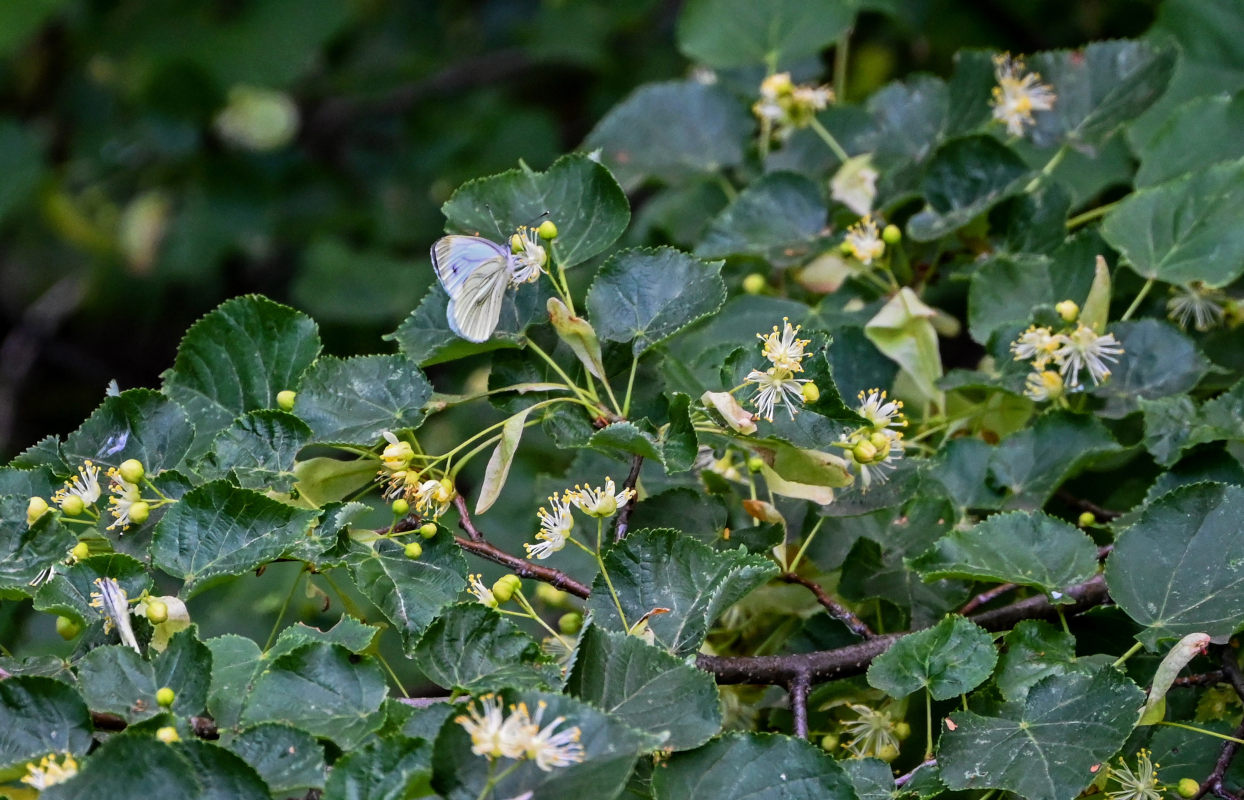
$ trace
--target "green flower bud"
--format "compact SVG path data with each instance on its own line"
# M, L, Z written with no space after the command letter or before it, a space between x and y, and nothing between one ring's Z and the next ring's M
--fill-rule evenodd
M85 509L85 504L81 497L74 495L67 495L61 500L60 505L63 512L68 516L75 517L83 513Z
M171 706L175 700L176 696L174 690L169 687L162 687L157 691L156 696L157 703L161 706L166 708Z
M1079 315L1080 309L1078 305L1073 301L1069 299L1060 302L1055 305L1055 310L1065 322L1069 323L1075 321Z
M889 452L891 448L891 441L888 435L882 431L874 431L869 436L869 441L883 459Z
M521 580L515 575L511 574L507 574L498 579L493 585L491 591L499 603L504 603L509 601L513 597L514 593L521 589Z
M558 625L560 632L566 635L575 635L581 630L583 622L583 616L578 612L568 612L560 617L558 621Z
M872 464L877 455L877 448L868 440L858 442L851 451L854 459L858 464Z
M391 503L391 510L395 517L404 517L410 510L409 502L403 498L398 498Z
M150 508L147 502L143 501L136 501L130 506L129 515L130 522L137 524L141 524L149 518Z
M905 721L900 721L894 724L894 736L900 741L905 741L911 734L912 730L910 725Z
M168 607L163 601L155 599L150 599L146 601L146 615L149 621L154 624L160 624L168 620Z
M437 527L435 523L427 522L422 525L419 530L421 536L427 539L433 538L437 532Z
M887 224L882 232L882 240L888 245L896 245L902 240L902 233L898 226L891 224Z
M85 542L79 542L71 549L70 553L74 560L77 561L87 558L90 554L90 550L89 545Z
M1078 520L1078 525L1081 527L1090 527L1097 524L1097 520L1095 514L1088 511L1080 513Z
M820 741L820 746L826 751L831 752L837 749L840 740L838 735L831 733L823 736Z
M877 757L881 760L888 763L893 761L899 756L899 750L893 744L885 744L877 755Z
M1184 798L1190 798L1196 795L1200 788L1199 784L1194 778L1181 778L1177 785L1177 791L1180 796Z
M558 237L558 229L554 222L547 219L540 224L537 230L539 237L545 240L552 240Z
M155 734L158 740L165 743L172 743L180 741L180 737L175 727L171 726L165 726L158 729Z
M549 584L543 583L538 583L535 592L537 598L548 605L556 607L563 606L568 602L569 594Z
M525 249L525 244L522 236L516 233L512 235L510 240L511 252L516 254L521 252Z
M131 484L137 484L141 482L145 476L145 469L143 464L137 459L128 459L119 465L118 469L118 473L121 478Z
M276 397L277 403L279 408L284 411L290 411L294 408L296 397L296 392L289 390L281 390Z
M56 632L67 641L77 638L83 627L77 622L70 618L63 616L57 616L55 624Z
M28 526L32 525L49 510L49 505L42 497L30 497L27 509L27 522Z
M759 273L751 273L746 276L742 283L742 288L747 294L754 295L760 294L766 288L767 282L764 276Z
M747 466L749 471L755 473L761 470L765 463L763 459L757 456L753 456L747 459Z
M417 559L421 557L423 550L422 546L420 543L412 541L407 543L405 546L404 551L405 556L410 559Z
M814 403L818 401L820 397L820 390L814 382L809 382L802 385L801 392L805 403Z

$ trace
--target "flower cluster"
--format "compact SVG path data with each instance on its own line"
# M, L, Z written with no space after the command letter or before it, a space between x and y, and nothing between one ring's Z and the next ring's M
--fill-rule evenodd
M32 762L26 764L26 774L20 781L36 790L41 791L63 782L76 775L78 771L78 764L71 754L67 753L61 754L59 762L57 754L53 753L43 757L37 766Z
M1118 767L1110 766L1109 771L1109 780L1116 784L1117 788L1104 792L1110 800L1160 800L1163 796L1165 787L1158 781L1157 772L1161 765L1151 761L1150 753L1146 748L1137 752L1137 766L1135 772L1120 758Z
M625 488L619 493L612 478L606 477L604 487L596 488L588 486L576 485L574 489L552 495L548 499L551 510L547 507L540 507L538 514L540 529L535 535L537 544L524 544L528 558L545 559L564 548L570 537L570 532L574 525L574 519L571 510L572 505L589 516L602 519L613 515L621 507L635 497L635 489Z
M884 483L895 466L895 462L903 457L902 430L908 424L901 411L903 405L901 401L887 399L887 393L879 389L873 389L868 392L860 392L857 413L870 423L849 433L842 433L839 445L848 451L851 466L859 474L862 490L866 491L874 484Z
M1204 332L1226 321L1233 325L1240 321L1240 309L1236 300L1220 290L1207 287L1201 282L1197 281L1184 285L1171 286L1171 295L1167 302L1168 317L1185 330L1191 326L1198 331Z
M455 718L455 722L466 730L472 740L472 753L490 758L531 759L541 771L550 772L557 767L563 767L584 761L585 752L580 742L581 732L578 725L556 731L567 718L559 716L541 728L547 704L541 700L533 717L524 702L510 706L509 714L504 713L500 698L489 693L479 698L481 709L477 710L474 701L467 707L467 713Z
M1113 334L1100 335L1080 321L1059 331L1043 326L1031 326L1012 343L1010 348L1016 360L1030 361L1034 371L1026 378L1025 395L1038 402L1061 399L1066 392L1075 390L1081 387L1080 374L1086 369L1094 385L1098 385L1112 374L1106 362L1115 363L1124 350ZM1065 301L1058 305L1067 312L1062 315L1071 323L1079 312L1074 303Z
M794 130L808 126L813 120L816 113L826 108L835 98L832 90L829 86L794 85L789 73L776 73L765 78L760 85L760 98L753 106L753 112L760 120L769 122L772 137L779 141L786 139Z
M796 378L795 374L803 370L801 362L809 354L804 350L811 340L796 338L801 327L791 325L788 318L784 318L782 330L775 326L769 335L756 334L764 342L763 355L773 365L765 371L753 370L746 376L746 382L756 384L758 388L753 400L761 416L772 423L774 408L779 401L784 405L792 420L797 412L796 405L805 402L804 385L811 382L807 379Z
M127 459L117 468L108 468L106 473L109 483L108 509L114 521L106 528L124 530L134 524L141 524L147 520L153 504L158 505L168 501L164 499L148 501L142 497L140 484L145 476L144 466L136 459ZM78 473L53 494L51 500L65 516L76 518L84 514L96 521L100 515L96 505L103 493L99 480L100 468L88 459L78 468ZM30 497L27 508L27 525L33 525L51 509L49 503L41 497Z
M845 239L842 244L843 251L868 267L885 253L885 243L881 237L880 228L870 213L856 223L848 227Z
M136 652L141 652L130 621L129 601L126 593L115 578L97 578L94 582L98 589L90 594L92 607L98 610L104 619L104 633L110 633L114 627L118 630L122 643L130 647Z
M888 762L896 758L899 752L899 740L896 734L896 724L888 711L875 709L863 704L851 703L846 706L857 714L857 718L843 723L844 730L853 737L846 747L855 757L874 757Z
M411 467L415 454L410 443L398 439L390 430L382 433L387 444L380 456L382 467L377 476L386 484L384 496L389 499L402 498L413 504L420 515L435 519L443 515L457 495L453 481L447 477L435 478Z
M521 226L511 238L510 243L513 256L510 264L511 276L510 280L513 285L533 282L546 272L548 261L548 254L540 242L538 229Z
M1005 124L1009 135L1022 137L1026 126L1035 125L1033 111L1049 111L1057 98L1051 86L1040 83L1040 74L1025 72L1023 60L1019 57L1013 58L1008 54L1002 54L994 57L995 76L998 84L993 90L993 118Z

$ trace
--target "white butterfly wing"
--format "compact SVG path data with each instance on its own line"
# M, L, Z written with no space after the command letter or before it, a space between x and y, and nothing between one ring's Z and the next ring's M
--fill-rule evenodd
M502 300L510 282L510 253L502 246L481 237L450 235L440 239L431 247L431 257L437 276L450 298L447 310L447 317L450 327L457 335L474 342L482 342L490 337L498 324Z

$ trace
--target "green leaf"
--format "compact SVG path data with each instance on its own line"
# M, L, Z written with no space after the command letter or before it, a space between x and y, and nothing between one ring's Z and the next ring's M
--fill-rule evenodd
M643 431L632 422L615 422L601 429L592 435L587 445L611 455L617 451L631 455L637 455L660 462L662 455L659 444L652 435Z
M56 513L47 513L32 526L26 525L26 512L29 495L14 494L0 497L0 591L15 591L23 595L31 595L36 591L30 583L46 569L52 568L65 559L68 552L77 542L77 536L64 525Z
M623 191L607 168L582 154L570 154L560 158L544 173L535 172L525 166L499 174L471 181L460 186L442 207L449 229L506 242L519 226L535 224L546 211L559 229L553 245L557 262L567 269L606 250L625 230L630 218L629 204Z
M852 784L859 800L893 800L895 788L894 776L887 764L875 758L847 758L838 762Z
M697 652L711 624L729 606L775 574L776 569L769 559L739 551L717 552L706 545L672 529L635 531L605 555L605 565L622 606L627 625L633 625L656 607L668 608L669 613L652 616L647 624L659 643L677 655L685 656ZM588 604L598 624L620 631L622 623L603 577L597 575Z
M1170 467L1178 461L1184 451L1198 444L1222 440L1231 441L1244 440L1244 381L1240 381L1226 392L1198 408L1190 398L1184 395L1169 396L1152 400L1140 399L1139 406L1143 414L1145 430L1144 444L1160 465Z
M745 188L732 203L713 220L695 250L695 255L706 258L721 258L737 255L754 255L776 266L791 266L804 263L817 251L824 248L823 236L826 228L827 210L820 188L808 178L789 172L774 172L765 175Z
M733 732L722 736L695 750L674 755L654 769L653 794L656 800L717 800L724 797L743 797L756 800L856 800L855 790L839 763L819 748L806 741L778 734Z
M726 288L720 276L721 261L704 262L670 247L651 249L630 249L614 254L599 270L588 292L587 305L592 322L599 336L605 341L632 342L632 352L636 357L693 322L717 311L725 300Z
M306 643L321 642L341 645L353 653L359 654L369 649L381 627L367 624L347 614L343 614L335 625L327 631L312 627L300 622L282 630L276 642L268 652L269 657L286 653Z
M1030 176L1028 167L1018 155L992 136L979 135L953 139L940 146L929 161L921 185L921 191L928 205L908 222L907 235L916 242L932 241L956 230L1004 199L1019 191Z
M432 386L423 373L411 360L399 355L377 355L349 358L321 357L307 372L296 399L295 413L312 429L316 441L329 442L372 443L386 430L417 429L424 420L424 408L432 393Z
M1003 705L995 716L983 716L967 711L953 713L950 718L955 727L941 735L938 756L942 779L951 790L994 788L1007 789L1032 800L1066 800L1073 797L1093 779L1092 768L1114 756L1132 729L1144 694L1129 680L1113 668L1104 668L1093 674L1076 673L1047 677L1031 688L1024 701Z
M865 106L877 124L876 139L878 156L893 158L900 165L927 160L940 139L951 107L946 84L939 78L927 75L917 75L903 82L895 82L883 87L869 97Z
M299 496L308 503L318 507L346 498L375 480L377 475L377 463L370 459L358 459L344 460L322 456L309 458L296 462L294 472L297 477L295 487Z
M195 428L181 406L155 391L144 389L133 389L105 399L103 403L74 433L67 435L63 448L65 458L73 464L89 459L102 466L117 466L126 459L135 458L142 462L148 474L177 467L190 448L195 436Z
M904 563L905 548L899 547L885 547L872 540L861 538L855 542L845 560L839 589L845 599L855 601L878 598L887 601L908 613L912 628L932 625L946 613L960 606L970 595L968 584L954 580L940 580L926 583Z
M955 530L938 541L933 550L914 560L911 565L927 578L961 578L1014 583L1038 588L1058 600L1061 590L1092 577L1097 572L1097 549L1091 538L1081 530L1038 511L993 515L967 531Z
M498 612L479 603L452 605L432 622L410 651L410 656L427 679L444 688L456 691L474 692L507 688L543 688L557 682L544 663L539 644Z
M78 679L83 696L88 705L95 710L116 714L131 724L162 714L163 710L156 701L157 684L153 666L140 655L126 645L106 645L94 649L87 653L77 665Z
M1067 298L1081 303L1088 294L1093 274L1086 264L1063 258L1032 255L994 256L980 265L972 276L969 293L968 325L973 339L985 345L996 331L1009 325L1027 325L1035 306L1052 305Z
M1117 365L1112 365L1111 378L1092 391L1096 396L1108 398L1102 416L1118 418L1137 410L1139 399L1151 399L1184 393L1193 388L1209 369L1210 363L1200 352L1191 339L1164 321L1147 319L1133 322L1118 322L1111 329L1124 349Z
M888 650L873 661L867 672L868 684L897 699L901 699L921 689L926 689L934 700L945 700L970 691L989 678L998 657L991 635L965 618L951 614L934 627L903 636Z
M119 553L92 556L66 568L59 569L51 579L40 587L35 596L34 608L67 616L88 624L101 618L101 611L91 606L91 594L100 591L95 581L100 578L114 578L129 598L136 598L152 587L152 580L147 567L136 559Z
M920 300L910 288L904 287L864 326L865 335L882 353L898 364L924 398L940 407L943 403L943 393L935 383L943 374L937 334L931 321L936 312Z
M198 487L186 494L168 511L157 525L152 538L151 553L155 565L169 574L185 580L184 598L188 599L210 584L210 579L245 573L276 558L303 538L318 515L317 511L298 509L284 504L251 490L237 488L223 481L214 481Z
M1125 197L1102 219L1101 234L1142 277L1180 284L1200 281L1211 287L1227 286L1244 273L1244 232L1232 210L1238 204L1244 185L1244 158L1208 168L1139 190Z
M186 409L196 428L196 447L206 447L212 437L239 415L252 410L277 407L276 396L282 390L297 390L300 377L319 352L320 342L315 323L301 313L258 296L247 296L229 300L191 326L182 340L172 369L164 373L164 391Z
M44 677L20 675L11 676L0 682L0 714L5 720L5 733L0 738L0 770L38 760L49 753L67 752L80 757L92 746L92 725L87 705L74 689L63 682Z
M690 414L691 397L679 392L674 392L669 395L668 415L669 419L668 425L661 443L662 461L668 474L690 470L698 454L699 443Z
M1146 628L1137 637L1151 649L1162 639L1181 637L1187 633L1204 632L1216 638L1227 637L1244 626L1244 537L1240 536L1240 520L1244 518L1244 487L1207 483L1178 488L1152 502L1119 537L1106 565L1106 579L1112 598L1134 620Z
M431 773L432 748L429 742L398 736L375 739L363 747L345 754L334 764L325 787L324 795L333 798L350 798L354 800L405 800L409 798L428 796L432 794L429 784Z
M156 689L167 687L174 690L175 698L170 710L180 717L199 716L205 711L209 692L212 662L211 650L196 638L196 629L192 627L178 632L172 636L164 650L151 658Z
M1218 95L1198 97L1180 106L1145 144L1138 153L1141 163L1136 175L1135 184L1137 188L1149 186L1226 161L1236 161L1244 156L1244 143L1234 133L1244 127L1244 92L1231 95Z
M581 636L573 667L567 680L566 691L636 728L662 738L662 748L677 751L698 747L720 730L722 721L716 684L710 674L700 670L636 637L591 626Z
M461 338L450 329L446 314L448 295L438 282L433 284L418 306L403 322L395 332L385 337L397 342L402 353L417 364L428 366L502 348L516 348L523 340L522 331L538 317L543 316L546 301L541 284L526 284L513 291L508 291L502 301L498 325L491 337L484 342L476 343Z
M293 471L298 452L311 440L312 432L302 420L295 416L279 410L260 410L245 414L235 420L216 437L205 460L198 465L199 475L208 479L231 477L244 488L260 491L270 490L286 493L291 491L297 478Z
M1010 494L1001 504L1007 509L1039 509L1062 483L1095 458L1115 453L1122 450L1102 424L1093 418L1066 412L1045 413L1030 427L1009 436L996 447L990 457L987 480Z
M445 606L453 602L466 584L467 565L449 533L441 532L434 539L424 542L420 559L406 558L402 545L389 540L377 540L372 547L356 545L346 557L351 577L361 593L374 603L401 634L406 648L410 650L415 641Z
M140 732L122 732L108 738L83 764L77 775L40 793L40 800L94 800L125 797L198 798L203 789L193 765L183 756L180 748L158 747L149 734Z
M209 742L189 738L175 744L174 748L189 762L202 787L200 797L225 798L240 800L270 800L270 790L257 771L241 758L227 749Z
M629 190L651 177L667 182L680 182L704 173L714 173L743 163L747 145L755 126L752 117L730 92L722 87L693 81L645 84L610 110L586 138L581 148L590 151L599 149L603 159L621 184Z
M587 797L611 800L621 792L640 752L657 746L655 741L611 716L568 696L528 691L505 695L505 707L522 703L534 714L543 707L542 728L560 716L566 719L556 730L561 732L578 726L585 757L582 762L543 772L529 758L516 762L502 761L505 768L515 767L496 783L495 797L510 798L530 792L536 797L562 798ZM490 767L489 759L472 754L470 737L462 726L451 721L443 726L435 742L433 760L434 772L433 785L437 794L451 800L476 800L490 777L500 774Z
M678 48L690 58L716 68L769 65L775 68L815 54L830 45L850 28L854 18L854 4L840 0L769 0L763 4L745 0L690 0L683 8L677 23Z
M1036 124L1029 134L1037 147L1046 147L1069 140L1082 147L1094 147L1101 144L1118 129L1149 107L1165 90L1175 66L1176 54L1172 48L1158 49L1145 41L1108 41L1092 43L1082 49L1042 52L1028 59L1030 69L1040 74L1042 82L1054 87L1057 97L1052 109L1034 114Z
M326 767L323 746L308 732L278 723L264 723L245 730L227 741L225 747L248 763L262 778L273 795L281 797L306 795L308 789L324 789Z
M228 634L209 639L204 643L212 653L211 679L207 707L209 712L220 730L228 730L238 726L244 704L252 688L253 682L259 671L268 664L264 654L254 642L242 636Z
M526 426L526 419L533 406L528 406L506 420L501 430L500 439L485 468L484 480L478 492L474 513L481 514L485 512L496 502L507 480L512 463Z
M359 746L381 723L381 715L377 713L387 694L386 680L381 666L369 656L356 656L340 645L325 643L305 644L271 661L258 676L242 710L240 722L245 726L266 722L282 722L329 740L344 750Z
M1050 675L1062 675L1072 670L1075 657L1075 637L1042 620L1022 620L1004 638L1005 649L999 660L995 681L1004 699L1008 701L1024 701L1031 687Z

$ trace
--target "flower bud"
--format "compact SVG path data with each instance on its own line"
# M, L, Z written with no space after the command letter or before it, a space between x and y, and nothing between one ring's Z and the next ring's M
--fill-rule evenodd
M127 459L120 464L118 468L118 475L125 481L132 484L137 484L141 482L145 476L145 468L141 461L137 459Z
M873 431L869 436L869 441L877 451L883 458L888 454L891 449L891 441L889 436L883 431Z
M410 510L409 502L403 498L398 498L391 503L391 511L395 517L404 517Z
M49 510L49 505L42 497L30 497L27 509L27 522L28 526L32 525Z
M417 559L421 557L423 551L422 544L413 541L406 544L404 550L405 556L410 559Z
M753 456L747 459L747 467L749 471L755 473L761 470L765 463L763 459L757 456Z
M845 240L840 244L839 248L842 254L850 256L853 256L855 252L853 244L849 240Z
M166 708L171 706L175 700L176 695L173 689L169 687L162 687L157 691L156 696L157 703L161 706Z
M820 741L821 748L829 752L831 752L837 749L840 740L838 735L831 733L823 736Z
M277 393L276 400L279 408L284 411L290 411L294 408L296 397L296 392L289 390L283 390Z
M165 726L158 729L155 734L156 738L160 741L166 743L172 743L180 741L180 737L175 727L171 726Z
M67 495L61 500L60 505L63 512L68 516L75 517L83 513L85 508L85 504L81 497L74 495Z
M545 219L540 225L537 230L539 237L545 240L552 240L558 237L558 229L555 223L551 220Z
M801 392L805 403L814 403L818 401L820 397L820 390L814 382L809 381L801 386Z
M543 583L538 583L535 592L537 598L541 601L551 606L564 606L567 602L569 598L569 594L549 584Z
M1196 795L1200 788L1199 784L1195 779L1186 777L1179 780L1177 787L1177 791L1180 796L1184 798L1190 798Z
M422 525L419 530L420 535L424 538L427 539L433 538L437 532L437 527L435 523L427 522Z
M525 248L525 243L523 237L519 234L516 233L511 236L510 242L511 252L516 254L522 252Z
M1074 322L1078 317L1080 310L1079 306L1073 301L1068 299L1060 302L1055 305L1055 310L1066 323Z
M854 460L859 464L872 464L877 455L877 448L869 441L865 440L857 443L851 451Z
M892 744L885 744L877 755L877 757L881 760L888 763L893 761L898 757L899 753L898 749Z
M1097 524L1097 520L1095 515L1093 512L1085 511L1080 514L1078 520L1078 525L1081 527L1090 527Z
M894 736L900 741L904 741L910 736L912 731L910 724L905 721L900 721L894 724Z
M71 549L70 554L75 561L79 561L90 556L90 550L89 545L85 542L79 542Z
M129 519L132 524L141 524L149 518L150 508L148 503L140 500L133 503L130 508L129 513Z
M744 279L742 283L742 288L747 294L754 295L760 294L766 287L767 282L764 276L759 273L750 273Z
M882 232L882 241L891 246L898 244L902 238L902 233L898 226L891 224L887 224Z
M521 580L515 575L511 574L507 574L498 579L492 586L492 593L499 603L504 603L509 601L513 597L514 593L521 589Z
M568 612L560 617L558 621L559 630L566 635L575 635L581 630L583 621L583 615L577 612Z
M146 613L148 621L154 624L161 624L168 620L168 609L167 604L160 600L154 599L148 599L146 602Z
M72 619L64 616L57 616L55 624L56 632L64 639L68 641L77 637L82 629L81 625Z

